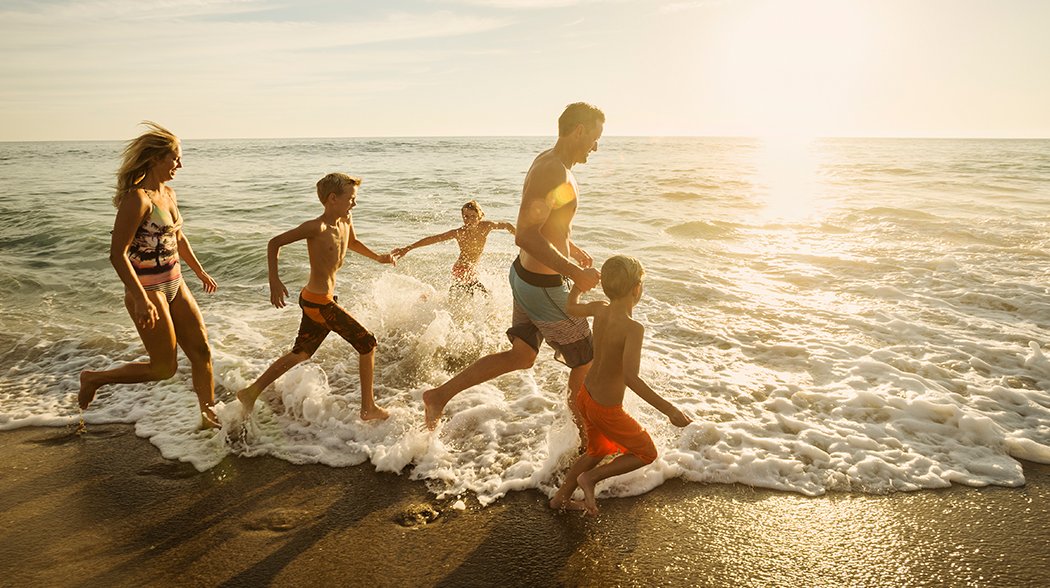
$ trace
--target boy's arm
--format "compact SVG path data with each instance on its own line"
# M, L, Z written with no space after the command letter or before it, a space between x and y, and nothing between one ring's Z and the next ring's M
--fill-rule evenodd
M516 231L514 224L507 222L493 222L494 228L508 231L510 234L515 235Z
M396 265L396 260L392 253L380 255L368 248L364 243L357 239L355 231L351 217L349 220L349 232L348 249L379 263L388 263Z
M452 239L455 235L457 229L453 229L442 233L423 238L405 247L394 249L391 253L394 258L399 258L405 255L413 249L423 247Z
M635 323L630 326L624 343L623 362L623 372L625 384L641 398L668 417L673 424L681 428L687 425L693 421L676 407L653 390L639 375L641 351L641 347L644 336L644 326Z
M573 316L581 317L596 316L599 311L607 306L606 301L594 301L587 303L581 303L579 299L582 293L578 286L574 285L568 296L566 306L566 312Z
M318 218L305 222L295 228L280 234L269 240L267 249L268 273L271 303L278 308L283 308L285 304L285 299L288 295L288 291L279 278L279 266L278 262L280 248L291 243L318 235L321 231L321 223Z

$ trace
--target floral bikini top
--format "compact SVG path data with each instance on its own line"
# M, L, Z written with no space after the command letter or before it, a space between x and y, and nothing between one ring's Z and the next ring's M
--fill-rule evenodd
M177 242L177 235L182 226L182 219L175 220L168 211L153 203L151 211L137 230L128 250L129 261L138 275L147 275L167 273L179 265Z

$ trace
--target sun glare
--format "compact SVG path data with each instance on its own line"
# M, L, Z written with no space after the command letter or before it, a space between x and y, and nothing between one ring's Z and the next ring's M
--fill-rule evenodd
M860 3L826 0L802 0L789 2L770 0L759 0L748 5L722 33L717 43L719 56L716 86L731 94L741 126L755 136L771 136L794 139L839 133L837 129L851 126L859 84L863 84L870 52L868 45L875 16L866 14Z

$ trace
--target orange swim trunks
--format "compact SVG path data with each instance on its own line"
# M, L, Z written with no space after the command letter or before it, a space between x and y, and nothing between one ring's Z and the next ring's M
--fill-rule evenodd
M582 417L587 440L586 455L597 457L621 453L637 455L644 463L652 463L657 458L657 451L650 436L641 425L623 410L622 405L612 406L604 406L597 403L592 399L585 386L582 386L577 398L577 405Z

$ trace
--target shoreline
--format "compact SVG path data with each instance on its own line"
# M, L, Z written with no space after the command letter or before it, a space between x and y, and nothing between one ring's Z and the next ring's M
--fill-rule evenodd
M0 548L10 586L141 585L231 586L318 584L388 586L446 585L807 586L829 585L904 586L919 585L1032 586L1049 585L1050 466L1023 462L1027 485L1017 488L963 486L886 495L831 493L816 498L740 485L704 484L672 480L642 496L599 500L601 514L595 519L549 510L546 496L534 491L514 492L485 508L465 496L466 509L456 510L455 499L436 500L423 482L361 466L344 468L293 464L268 457L229 457L212 470L199 473L189 464L165 460L147 440L136 437L132 425L98 425L79 437L69 429L36 427L0 432L0 447L5 455L0 505L5 529Z

